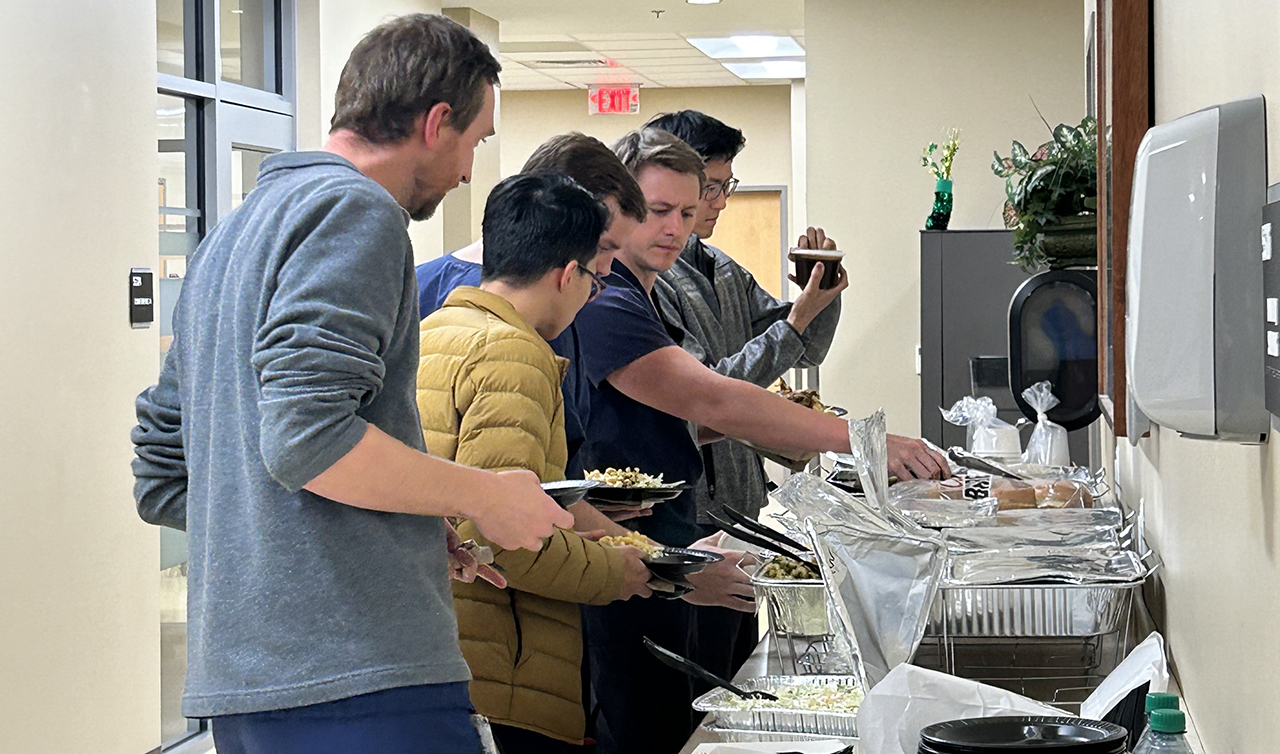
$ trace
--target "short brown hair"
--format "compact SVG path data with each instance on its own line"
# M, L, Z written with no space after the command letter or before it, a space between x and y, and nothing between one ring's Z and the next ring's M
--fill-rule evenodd
M370 31L355 47L343 70L337 89L331 131L346 129L377 145L401 141L411 135L415 119L443 101L453 109L448 123L456 132L466 131L483 107L485 84L497 85L501 66L484 43L463 26L441 15L412 14L391 19Z
M597 139L578 132L572 132L553 137L538 147L523 166L521 173L552 172L567 175L600 199L611 196L617 201L621 212L641 222L645 221L647 210L644 195L634 177L611 150Z
M697 176L700 186L705 182L704 161L691 147L670 133L654 128L646 127L626 134L613 144L613 151L633 175L638 175L642 168L651 165L665 168L679 173Z

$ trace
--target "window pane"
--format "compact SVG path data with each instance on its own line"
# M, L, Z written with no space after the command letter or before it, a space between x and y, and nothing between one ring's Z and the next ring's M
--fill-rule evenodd
M222 76L223 80L255 88L278 93L276 70L277 49L276 18L277 0L223 0L220 11Z
M157 128L159 253L157 299L161 332L161 360L172 339L172 313L181 287L186 259L198 244L201 221L199 182L198 106L195 101L168 95L158 95L156 115ZM185 533L162 528L160 573L161 585L161 721L163 741L169 743L200 730L200 722L182 717L180 707L186 669L186 625L187 555Z
M157 8L157 72L194 78L194 71L187 71L186 59L185 30L184 24L185 18L184 7L186 0L156 0Z
M232 208L238 207L249 193L256 185L256 181L261 164L265 158L269 156L268 152L232 147Z

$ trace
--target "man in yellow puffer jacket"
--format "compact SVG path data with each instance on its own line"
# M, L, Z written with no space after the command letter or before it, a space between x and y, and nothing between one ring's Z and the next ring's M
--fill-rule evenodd
M566 363L546 343L568 327L581 307L602 289L596 266L607 264L608 254L598 254L599 239L608 221L606 206L566 176L546 173L513 176L499 184L489 196L483 219L485 251L480 288L461 287L452 292L442 308L421 322L418 402L426 443L432 453L471 466L492 470L524 468L537 473L544 482L563 479L567 457L561 384ZM494 723L495 738L507 753L570 751L583 742L585 723L582 700L580 604L599 604L649 594L647 569L635 548L611 548L564 529L549 537L541 551L503 551L484 539L470 522L460 523L460 536L490 545L509 585L503 590L485 582L453 583L461 646L473 676L470 688L473 705Z

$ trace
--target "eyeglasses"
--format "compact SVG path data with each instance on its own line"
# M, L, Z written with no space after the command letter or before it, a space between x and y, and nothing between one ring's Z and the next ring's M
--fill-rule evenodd
M731 178L721 183L710 183L703 186L702 193L702 199L708 201L713 201L722 195L726 198L731 197L736 191L740 182L738 178Z
M591 290L589 295L588 302L595 300L601 293L609 287L601 275L583 266L579 266L578 270L591 278Z

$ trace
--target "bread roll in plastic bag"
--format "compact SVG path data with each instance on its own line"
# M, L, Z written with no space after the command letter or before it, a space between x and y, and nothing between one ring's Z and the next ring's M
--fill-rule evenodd
M1022 457L1023 463L1047 466L1070 466L1070 459L1067 432L1065 428L1049 420L1047 416L1047 411L1058 405L1060 401L1051 391L1052 387L1050 381L1041 381L1024 390L1022 396L1037 413L1037 422Z
M1022 451L1020 437L1016 427L998 418L996 406L990 397L966 396L958 401L948 410L940 409L944 420L955 425L966 427L966 450L977 455L1000 458L1013 462L1017 461Z
M1093 507L1093 496L1085 484L1066 479L1050 479L1016 480L973 472L943 480L910 480L901 482L891 488L889 497L894 500L922 499L979 500L989 497L997 498L1000 510L1044 508L1074 508Z

